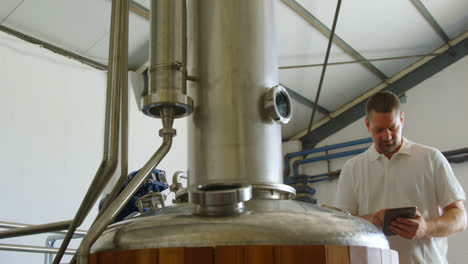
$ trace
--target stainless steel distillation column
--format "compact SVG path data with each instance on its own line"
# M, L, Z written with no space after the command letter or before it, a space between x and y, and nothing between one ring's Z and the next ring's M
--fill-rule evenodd
M278 123L286 123L291 116L291 102L286 91L279 86L273 0L153 0L151 20L152 34L151 40L150 93L145 96L143 111L152 116L158 116L161 107L172 106L176 115L185 116L190 109L190 100L176 83L185 84L184 49L178 54L180 44L168 42L183 37L177 29L179 19L178 6L187 3L188 47L188 72L191 80L187 89L188 94L194 98L194 111L188 122L188 175L190 203L182 202L147 213L140 216L113 224L98 238L91 249L92 257L102 264L113 263L115 259L126 259L130 262L145 259L150 263L191 263L195 255L198 263L229 263L223 256L248 262L247 250L258 249L271 257L282 254L284 246L296 250L308 250L312 247L321 249L317 258L325 259L324 254L337 248L347 254L351 246L374 247L379 253L388 250L388 243L381 231L363 219L303 202L289 200L294 194L294 189L282 184L281 132ZM316 260L313 256L299 253L299 258L307 258L304 262ZM296 260L286 261L277 263L296 263ZM232 249L229 254L222 254Z
M228 1L204 0L196 2L190 7L194 13L189 33L195 34L190 37L190 58L189 73L197 77L197 82L189 82L189 93L195 100L195 110L188 123L189 146L188 151L189 167L188 178L191 201L197 203L206 198L200 198L199 191L207 190L212 191L244 188L251 184L253 198L289 199L295 195L295 189L283 184L282 171L281 127L276 121L286 123L291 115L290 101L286 91L279 86L274 10L272 1L244 0ZM277 97L281 97L290 105L280 120L269 117L266 100L272 100ZM275 102L273 102L273 108L275 112Z

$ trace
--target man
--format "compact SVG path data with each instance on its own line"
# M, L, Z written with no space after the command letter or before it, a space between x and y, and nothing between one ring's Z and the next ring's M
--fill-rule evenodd
M366 106L366 114L365 123L374 141L373 145L365 152L347 161L342 170L338 186L336 207L346 210L371 222L379 228L382 228L384 213L386 208L391 208L413 206L417 207L416 215L412 218L399 218L391 224L391 231L397 235L387 237L391 248L399 252L400 264L411 263L433 263L438 264L447 263L447 236L456 232L465 230L467 223L466 213L463 202L466 198L464 191L455 177L449 164L441 152L433 148L414 143L402 136L402 129L404 125L404 113L400 111L400 102L397 96L389 92L378 92L369 99Z

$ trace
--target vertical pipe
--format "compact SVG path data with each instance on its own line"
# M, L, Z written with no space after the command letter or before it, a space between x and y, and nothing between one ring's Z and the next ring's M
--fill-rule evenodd
M121 153L120 168L120 176L106 200L99 213L96 219L104 212L113 200L115 199L125 183L128 173L128 30L128 15L121 18L122 38L118 39L114 40L120 42L119 46L121 46L124 53L121 58L121 65L119 69L119 73L120 79L119 84L121 92L121 106L120 110L121 116L120 124L121 136L121 142L120 149Z
M115 171L118 161L119 132L120 106L120 93L121 89L119 82L127 79L127 73L122 77L121 59L125 57L124 62L128 56L128 51L122 54L122 43L117 40L122 38L121 24L123 13L127 14L127 22L128 20L128 1L124 0L113 0L112 5L111 24L109 50L109 63L107 79L106 107L105 130L103 157L101 164L82 202L54 260L53 264L59 264L68 245L77 227L81 225L107 183L110 179ZM126 3L127 8L125 12L122 10Z
M182 7L185 0L151 0L151 13L150 26L151 30L150 51L150 68L149 72L150 88L150 92L154 94L159 92L175 90L181 92L183 81L183 71L174 70L177 63L183 63L184 52L182 51L184 44L183 38Z
M182 92L183 94L187 94L187 77L188 73L187 68L187 54L188 50L187 45L188 47L187 28L187 4L186 0L182 0L182 52L182 57L183 73L182 88Z
M121 118L120 122L121 134L121 175L125 175L125 178L128 174L128 45L129 23L129 17L128 10L126 11L124 7L121 23L122 33L122 37L120 40L122 48L122 54L120 72L121 79L119 85L120 83L121 97Z
M170 105L174 108L175 118L183 117L190 114L193 110L193 100L186 95L187 63L187 17L186 8L187 4L186 0L152 0L151 5L150 28L151 32L150 41L150 66L148 70L149 82L149 89L142 99L142 112L148 116L161 118L161 111L166 105Z

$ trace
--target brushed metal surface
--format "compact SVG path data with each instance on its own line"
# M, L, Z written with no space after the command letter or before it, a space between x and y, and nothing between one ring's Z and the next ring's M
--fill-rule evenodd
M160 112L165 105L172 105L175 109L175 117L177 118L189 115L193 110L193 100L186 95L186 74L187 76L186 58L187 54L186 49L186 8L185 0L151 0L151 11L150 28L151 32L150 45L149 87L147 93L142 99L142 110L146 115L159 118L161 116Z
M281 127L270 119L264 111L263 95L271 88L278 85L278 67L274 13L272 1L256 0L229 0L225 1L205 0L203 1L189 1L189 73L197 77L197 82L189 82L188 94L194 99L195 109L188 122L188 176L189 186L223 183L260 184L270 183L282 184Z
M374 247L388 249L389 245L383 233L370 223L360 218L306 203L288 200L252 200L245 203L245 213L236 216L216 217L203 217L192 214L195 208L190 202L164 208L137 218L120 222L110 226L96 242L91 251L92 253L111 250L126 250L150 248L179 247L196 247L234 245L342 245Z

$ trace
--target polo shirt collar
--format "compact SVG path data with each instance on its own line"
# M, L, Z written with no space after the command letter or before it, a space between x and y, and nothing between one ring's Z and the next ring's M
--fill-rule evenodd
M398 155L402 154L405 155L409 155L411 154L410 149L412 142L408 140L404 137L402 137L403 141L402 145L398 151L398 152L393 155ZM370 161L374 161L377 160L382 157L382 158L386 158L384 154L382 154L378 153L375 147L375 143L374 143L369 147L368 152L368 156Z

